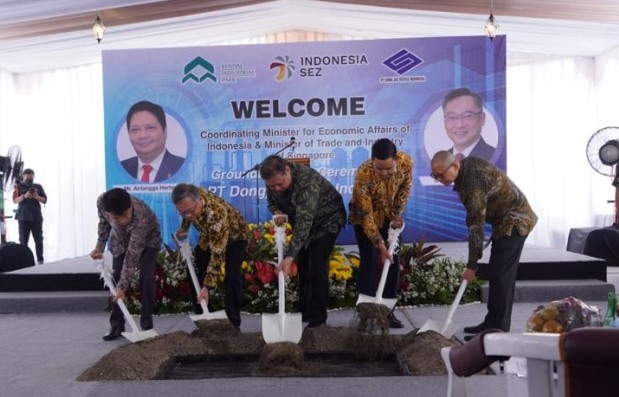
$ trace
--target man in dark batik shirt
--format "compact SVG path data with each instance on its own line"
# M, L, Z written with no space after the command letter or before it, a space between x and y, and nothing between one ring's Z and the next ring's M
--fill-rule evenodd
M469 251L468 262L462 278L470 282L474 281L479 259L483 256L484 223L490 223L492 227L492 246L488 269L489 295L487 307L488 311L484 321L476 326L463 328L466 333L478 333L485 329L497 328L506 332L510 331L511 315L517 270L524 243L537 221L537 217L531 208L525 196L503 171L482 159L469 157L459 161L448 150L435 153L431 163L432 177L447 186L452 183L467 212L466 222L469 234L468 241Z
M299 308L309 328L323 325L326 321L329 296L329 258L334 248L336 239L346 220L346 214L342 197L332 184L316 171L304 165L286 161L278 156L269 156L261 163L260 174L267 187L268 209L274 214L286 214L292 227L292 240L286 251L284 260L277 267L288 276L293 261L297 263L299 275Z
M142 306L141 310L140 325L143 330L153 329L153 321L152 317L155 306L155 295L156 291L155 276L155 267L158 254L161 249L162 242L159 223L155 214L143 200L131 196L124 189L114 188L100 195L97 201L97 206L99 218L97 243L95 248L89 255L94 259L102 258L106 243L110 237L109 248L113 257L113 275L117 288L117 293L113 300L125 299L125 294L131 283L131 275L139 268L140 301ZM102 337L107 341L117 339L125 329L125 319L118 305L114 303L110 317L111 330Z

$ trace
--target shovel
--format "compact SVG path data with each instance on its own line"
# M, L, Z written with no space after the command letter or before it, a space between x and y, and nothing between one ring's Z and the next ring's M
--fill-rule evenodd
M302 336L302 318L300 313L291 313L289 314L285 312L285 281L283 271L278 271L278 287L279 291L278 304L278 313L274 314L262 313L262 329L263 337L266 343L289 342L298 343ZM283 215L277 215L273 217L275 224L276 245L278 254L278 264L282 262L283 258L283 245L285 237L285 225L287 222L287 216L284 221L279 225L276 223L283 218Z
M122 312L125 319L129 324L132 332L122 332L122 336L123 336L133 343L158 336L157 332L153 329L142 331L138 326L129 312L123 300L119 298L116 302ZM111 274L111 269L105 266L103 259L95 261L97 269L101 271L101 277L113 296L116 296L117 290Z
M186 241L181 242L173 235L174 240L179 247L182 256L186 263L192 282L194 288L196 292L196 296L199 295L201 289L197 277L193 263L193 254L188 242ZM206 302L202 299L200 303L202 310L202 314L198 314L190 315L191 320L195 322L202 320L227 319L227 316L224 309L216 312L211 313L208 309Z
M448 313L447 319L443 325L434 320L430 319L426 321L423 325L417 332L418 333L425 332L431 330L435 331L439 333L446 338L451 338L455 333L458 329L460 327L452 322L452 318L458 306L465 291L467 284L467 280L462 280L461 284L452 304Z
M375 296L370 296L363 294L359 294L358 299L356 304L365 303L383 304L392 310L397 302L397 298L391 299L383 298L384 289L391 261L388 258L384 263L378 287ZM388 234L389 249L389 253L393 255L398 244L398 238L404 227L404 223L400 228L396 228L390 227Z

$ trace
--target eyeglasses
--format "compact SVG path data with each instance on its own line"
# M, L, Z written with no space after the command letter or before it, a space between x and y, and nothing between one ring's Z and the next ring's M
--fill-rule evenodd
M444 117L445 121L449 123L454 123L460 120L461 120L466 123L469 123L473 121L476 117L480 115L483 111L480 111L476 112L467 112L460 114L449 114Z
M455 163L455 159L442 173L435 174L434 172L430 173L430 176L434 179L438 181L443 179L444 176L448 171Z
M184 217L189 215L193 215L195 213L198 203L201 200L196 200L192 208L184 210L177 209L177 211L180 215Z

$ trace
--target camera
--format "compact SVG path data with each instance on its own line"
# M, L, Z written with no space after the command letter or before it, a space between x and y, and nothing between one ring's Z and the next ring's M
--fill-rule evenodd
M31 193L36 193L36 189L34 188L30 188L28 191Z

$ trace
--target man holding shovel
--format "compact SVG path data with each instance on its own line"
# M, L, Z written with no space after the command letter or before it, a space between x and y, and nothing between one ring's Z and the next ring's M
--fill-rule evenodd
M237 209L215 194L205 189L189 184L182 183L175 186L172 192L172 200L178 212L183 218L180 228L176 232L176 237L180 240L187 238L190 225L194 226L199 233L199 241L195 248L195 262L198 272L198 280L203 280L203 286L197 296L195 307L196 313L201 313L201 308L197 303L203 300L208 303L209 291L219 282L222 264L225 266L225 292L224 301L226 314L229 320L235 327L239 328L241 323L240 311L242 292L242 285L240 275L240 269L246 254L248 233L245 220Z
M375 297L379 274L378 264L390 260L392 264L389 269L383 295L384 298L397 299L399 280L399 264L396 255L391 256L385 243L390 225L396 228L402 227L403 223L402 217L412 189L413 162L409 155L398 150L391 140L384 138L374 142L371 151L371 158L359 166L356 172L352 198L349 204L349 222L353 224L360 255L360 264L357 283L358 293ZM388 319L390 328L402 328L404 324L391 312Z
M432 177L446 186L452 184L466 210L467 216L469 256L467 266L461 277L470 283L475 279L478 261L482 257L485 222L492 224L492 245L487 274L489 285L488 312L483 322L478 325L464 328L465 333L476 334L486 329L496 328L509 333L517 269L525 241L537 221L537 217L531 208L525 196L503 171L483 159L469 157L459 160L449 151L439 151L433 157L431 163Z
M293 261L298 264L299 284L299 309L309 328L318 327L326 323L329 294L329 258L334 248L337 236L345 223L346 215L342 197L335 187L318 172L304 165L287 161L276 155L270 155L262 162L260 168L260 176L266 182L268 207L272 214L286 214L292 227L292 239L282 261L277 268L286 275L290 274L291 265Z
M155 214L143 200L131 196L124 189L114 188L100 195L97 201L99 219L98 228L98 238L95 249L91 251L90 256L94 259L101 259L107 242L110 237L109 247L113 257L113 277L117 287L110 319L111 328L108 333L103 336L103 340L110 341L119 337L125 330L125 319L121 310L116 301L125 298L125 294L130 284L130 276L139 268L141 312L140 323L141 329L145 331L153 328L153 314L156 299L155 268L157 257L161 249L162 240L159 223Z

